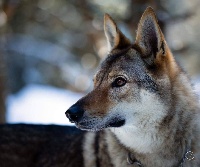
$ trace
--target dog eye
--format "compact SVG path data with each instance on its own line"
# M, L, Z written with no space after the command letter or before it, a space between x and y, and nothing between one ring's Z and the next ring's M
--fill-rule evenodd
M123 77L118 77L118 79L117 77L113 83L112 82L112 87L120 87L124 86L127 82L126 79L122 78Z

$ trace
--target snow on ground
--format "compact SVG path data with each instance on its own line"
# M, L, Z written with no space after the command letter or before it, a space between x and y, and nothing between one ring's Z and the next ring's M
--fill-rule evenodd
M14 95L10 95L7 99L7 113L6 118L8 123L21 123L44 124L52 124L73 125L68 120L65 115L65 111L73 104L84 95L82 94L74 93L66 90L55 88L56 87L37 85L28 85L19 92L18 94Z
M199 77L195 79L193 83L194 83L194 87L195 91L199 97L200 95L200 75Z

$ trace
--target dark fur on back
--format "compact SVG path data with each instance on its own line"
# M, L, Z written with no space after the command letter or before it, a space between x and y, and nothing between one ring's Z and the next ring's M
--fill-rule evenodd
M59 126L53 125L35 125L15 124L10 125L0 125L0 166L3 167L83 167L82 144L83 132L74 127Z

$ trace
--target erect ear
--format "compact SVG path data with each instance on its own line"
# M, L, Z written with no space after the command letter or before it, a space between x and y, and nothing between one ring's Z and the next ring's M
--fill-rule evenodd
M165 56L166 54L166 49L167 45L163 35L159 26L157 22L157 19L155 14L152 8L150 7L148 7L143 14L140 20L137 31L135 44L136 43L140 48L144 59L147 64L152 65L159 56Z
M116 24L112 18L107 14L105 14L104 17L104 27L105 37L106 35L109 51L110 51L114 49L123 49L131 45L131 43L118 28Z

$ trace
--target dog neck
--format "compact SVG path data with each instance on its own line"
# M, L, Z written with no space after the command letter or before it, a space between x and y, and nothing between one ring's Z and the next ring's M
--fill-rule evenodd
M162 142L163 144L163 139L157 135L157 134L154 130L150 129L146 131L142 130L138 130L137 128L133 127L129 127L123 126L125 127L112 129L111 130L116 136L123 145L128 148L142 154L147 154L155 152L160 146Z
M195 156L194 158L194 153L187 148L187 149L183 157L180 161L178 165L176 166L179 167L183 167L183 165L187 162L185 161L189 161L194 160ZM129 152L127 156L127 162L128 164L133 165L135 164L139 166L140 167L144 167L144 165L139 161Z
M131 162L133 162L141 166L163 166L163 164L166 164L166 166L180 166L186 163L190 163L189 161L193 159L194 155L191 140L189 137L186 142L184 136L182 141L178 144L177 145L176 136L174 140L172 138L174 137L164 138L159 137L161 136L156 135L156 131L145 134L137 132L137 130L133 129L134 130L127 129L117 128L110 131L115 134L117 140L118 140L122 143L121 147L123 147L127 150L125 154L131 153L130 157L134 156L134 161ZM129 158L129 163L132 159ZM151 165L148 164L150 163Z

